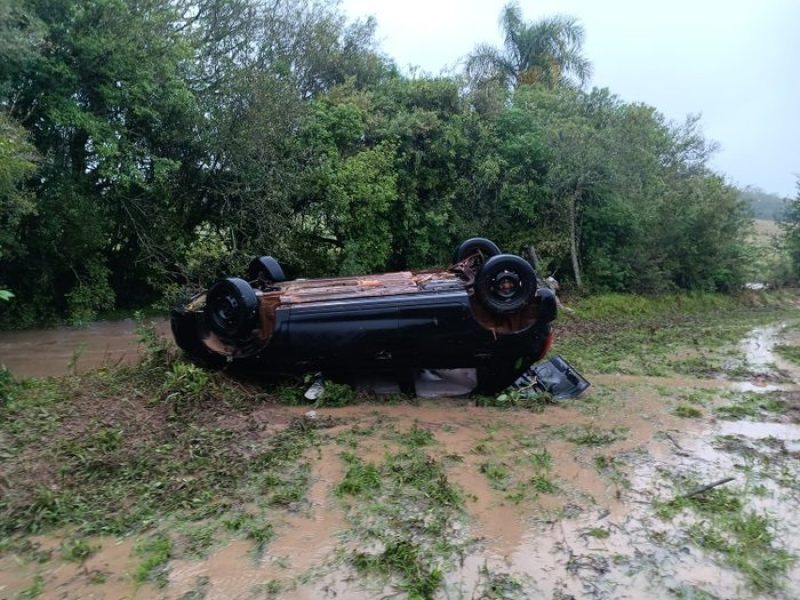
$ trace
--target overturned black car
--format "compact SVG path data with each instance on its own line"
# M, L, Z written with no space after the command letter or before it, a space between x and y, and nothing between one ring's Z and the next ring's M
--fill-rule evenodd
M246 279L227 277L173 310L170 323L176 342L188 355L204 362L245 364L270 373L322 371L344 375L366 370L398 374L420 368L431 369L476 368L476 393L491 394L504 390L547 353L553 341L551 325L557 314L556 294L539 280L532 266L520 256L504 254L489 240L475 237L459 245L450 269L306 280L287 281L278 262L269 256L253 259Z

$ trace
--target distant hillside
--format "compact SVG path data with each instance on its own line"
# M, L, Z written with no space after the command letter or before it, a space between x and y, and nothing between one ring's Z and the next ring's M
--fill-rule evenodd
M752 210L754 218L776 221L780 219L783 213L786 199L776 194L768 193L756 187L749 186L739 192L741 197L748 203Z

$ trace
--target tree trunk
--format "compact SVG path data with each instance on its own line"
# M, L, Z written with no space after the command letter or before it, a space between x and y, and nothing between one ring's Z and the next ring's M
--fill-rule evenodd
M569 203L570 235L570 245L572 265L576 284L579 289L582 288L582 279L578 255L577 224L577 192L570 195Z

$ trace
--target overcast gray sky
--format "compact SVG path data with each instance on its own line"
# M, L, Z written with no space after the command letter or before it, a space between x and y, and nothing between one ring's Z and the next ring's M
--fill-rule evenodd
M794 197L796 177L800 172L800 0L659 0L520 0L526 20L557 13L579 17L587 32L585 51L595 70L590 86L608 87L627 101L642 101L655 106L670 119L682 120L687 113L701 113L704 133L722 146L712 165L738 185L754 185L775 193ZM505 0L342 0L343 9L352 17L374 15L378 20L378 34L384 50L402 67L416 66L436 75L444 68L457 68L460 60L479 42L500 43L498 17Z

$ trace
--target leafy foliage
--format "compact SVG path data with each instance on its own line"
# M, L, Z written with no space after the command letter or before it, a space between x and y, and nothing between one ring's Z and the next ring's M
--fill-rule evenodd
M590 290L656 292L677 289L725 290L740 287L746 273L748 209L740 194L706 166L715 147L702 137L696 117L675 125L650 106L626 103L605 89L582 89L591 69L582 53L583 29L572 17L554 17L528 24L515 4L502 10L503 50L475 49L464 76L402 76L377 45L374 19L349 22L335 2L302 0L20 0L0 0L0 287L13 290L17 299L0 307L0 325L22 326L57 317L84 322L111 308L130 308L179 297L182 289L201 288L224 273L241 272L253 255L278 255L290 275L318 276L425 267L448 262L452 248L466 237L481 233L513 252L536 246L545 269Z

